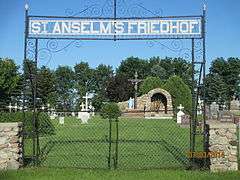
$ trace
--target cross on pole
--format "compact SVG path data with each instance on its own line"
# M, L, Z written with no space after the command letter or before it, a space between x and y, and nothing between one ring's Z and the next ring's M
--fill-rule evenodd
M136 70L134 77L136 78L132 79L128 79L128 81L132 82L133 85L134 83L134 88L135 92L134 97L134 109L137 109L137 97L138 83L139 83L143 80L139 79L138 78L138 74Z

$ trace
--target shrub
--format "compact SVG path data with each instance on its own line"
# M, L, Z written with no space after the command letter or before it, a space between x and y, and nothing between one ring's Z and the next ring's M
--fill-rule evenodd
M0 122L23 122L24 120L25 130L27 132L31 132L33 129L32 118L33 120L33 113L31 112L24 112L26 113L18 112L10 112L12 113L6 112L0 112ZM54 134L55 129L49 117L46 113L42 112L38 112L40 113L36 113L36 118L38 121L39 131L39 135L41 136L46 135L50 135ZM24 115L25 113L25 117L24 119Z
M103 118L110 119L117 119L120 115L121 117L121 112L118 105L115 103L111 103L113 102L104 104L101 110L101 115Z
M140 92L141 94L145 94L149 92L149 91L153 89L162 87L163 86L163 82L161 81L159 77L148 77L145 79L144 80L140 87Z
M179 76L171 76L167 81L164 86L163 88L169 92L171 94L173 102L173 106L174 112L177 112L177 108L181 103L184 107L184 110L189 114L191 115L192 103L192 98L191 91L189 88L183 81Z

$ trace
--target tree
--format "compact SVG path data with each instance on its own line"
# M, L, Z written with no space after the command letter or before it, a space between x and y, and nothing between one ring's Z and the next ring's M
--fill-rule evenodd
M116 103L112 102L104 104L101 110L101 115L103 118L111 120L116 119L121 116L121 112L118 105Z
M75 88L76 88L79 100L78 103L79 104L81 103L81 99L86 93L87 92L91 91L95 91L96 87L96 83L94 77L94 70L90 68L88 63L86 62L80 62L74 66L75 76L76 83Z
M112 76L113 78L113 71L112 67L107 65L101 64L97 66L94 72L94 77L97 87L96 91L104 91L106 88L107 82Z
M222 78L219 74L213 73L215 74L211 74L207 75L206 79L205 80L206 95L207 103L210 104L213 102L217 102L219 105L223 105L228 99L228 87Z
M124 75L128 78L133 78L136 71L138 72L139 78L143 79L150 75L150 67L148 61L141 59L140 59L137 57L130 57L125 60L122 61L120 65L117 69L116 71L117 75L123 74Z
M151 69L151 75L155 77L158 77L162 80L166 80L167 78L167 73L166 69L165 69L158 64L154 65Z
M103 103L109 101L106 94L107 85L111 77L112 79L113 75L113 71L112 67L107 65L101 64L99 65L98 65L94 71L94 77L96 84L96 88L95 95L92 100L92 103L95 108L96 111L99 111L102 107Z
M140 86L140 92L141 94L145 94L149 92L149 91L153 89L162 87L163 86L163 82L161 81L159 77L149 77L145 79L144 80Z
M233 58L231 57L226 60L223 58L218 58L213 61L210 68L210 74L217 74L221 77L225 84L228 89L227 96L229 101L232 99L233 95L236 95L238 91L238 86L240 67L240 59L238 58Z
M172 58L166 57L163 59L162 59L159 57L151 57L149 61L149 65L151 68L152 76L157 76L161 78L161 80L165 80L174 75L176 75L182 78L185 83L186 83L190 88L192 83L191 78L192 69L191 67L191 63L181 58Z
M1 98L0 103L4 105L4 106L8 103L9 103L11 95L13 95L14 91L16 91L20 78L18 71L18 67L14 62L12 59L7 59L9 58L4 59L0 58L0 92Z
M134 96L134 88L131 82L129 82L127 76L123 75L119 75L112 77L108 82L107 89L106 87L106 92L107 98L111 101L116 102L125 101L129 99L129 98Z
M187 113L191 114L192 104L192 97L190 88L189 88L179 76L171 76L167 81L164 86L163 89L167 90L171 95L172 97L173 102L173 106L174 112L177 112L177 108L181 103L184 107L185 111L187 111Z
M58 100L58 108L62 110L69 110L73 107L74 97L74 73L70 67L68 66L60 66L56 69L55 73L56 81L56 88Z
M52 71L48 68L44 66L43 66L38 70L37 83L37 97L40 98L41 98L43 104L45 105L48 103L49 103L52 105L56 103L54 102L53 101L56 89L55 88L55 81L54 72Z

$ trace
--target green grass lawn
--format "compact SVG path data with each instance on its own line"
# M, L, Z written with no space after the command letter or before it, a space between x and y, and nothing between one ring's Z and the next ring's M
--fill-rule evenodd
M30 169L26 168L21 170L16 171L12 171L0 172L0 179L3 180L136 180L169 180L204 180L208 179L215 180L235 180L240 179L240 172L216 173L212 173L205 171L197 171L175 170L140 170L136 171L112 170L113 171L105 170L88 170L66 169L40 168L36 169Z
M126 119L120 118L118 125L119 139L118 144L116 144L116 123L112 122L112 141L110 150L111 154L110 164L112 165L117 162L117 169L140 169L163 168L186 168L188 164L187 152L189 151L189 128L185 128L179 127L173 119L169 120ZM108 169L109 145L109 124L108 120L102 119L98 116L96 116L90 120L88 124L81 124L80 120L70 117L65 119L65 123L62 125L58 123L58 119L54 120L51 120L55 128L55 134L40 137L40 166L47 167L65 167L88 168ZM27 140L25 144L26 154L31 156L31 140Z

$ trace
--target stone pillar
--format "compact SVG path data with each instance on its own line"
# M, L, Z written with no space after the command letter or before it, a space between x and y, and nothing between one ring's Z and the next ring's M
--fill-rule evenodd
M221 157L214 156L210 156L210 170L214 172L221 171L237 171L238 169L238 145L237 132L237 128L236 124L229 122L210 121L212 122L208 122L209 126L209 150L212 155L221 152L223 152Z
M22 132L22 123L0 123L0 170L7 169L18 169L22 164L22 136L21 138Z

